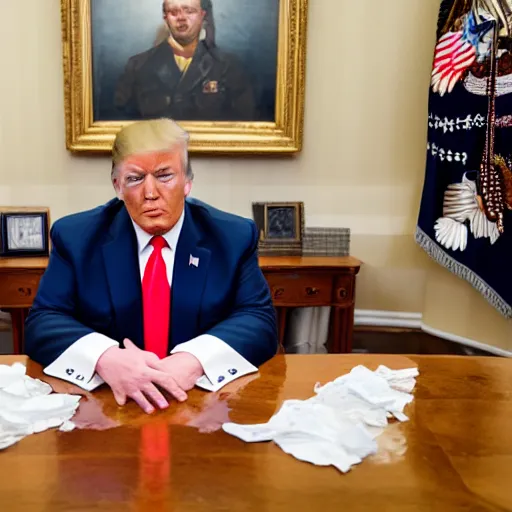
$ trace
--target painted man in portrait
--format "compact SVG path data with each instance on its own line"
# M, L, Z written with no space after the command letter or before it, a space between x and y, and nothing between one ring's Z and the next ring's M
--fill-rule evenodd
M155 47L130 58L115 92L115 105L127 119L142 119L162 117L171 117L178 120L197 121L246 121L255 120L253 88L247 75L236 57L218 48L215 43L212 0L163 0L163 17L169 29L169 37Z

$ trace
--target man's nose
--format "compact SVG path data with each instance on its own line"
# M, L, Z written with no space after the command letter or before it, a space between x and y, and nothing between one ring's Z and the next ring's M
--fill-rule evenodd
M147 175L144 181L144 194L146 200L151 200L158 199L159 195L158 190L156 179L151 175Z

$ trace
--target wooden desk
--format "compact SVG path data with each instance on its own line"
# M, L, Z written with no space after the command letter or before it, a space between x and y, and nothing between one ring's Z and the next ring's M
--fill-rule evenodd
M276 357L261 367L259 375L247 376L228 385L218 393L210 394L196 389L190 392L188 402L181 404L172 403L169 409L146 417L132 401L122 408L117 407L107 388L83 398L75 420L79 428L69 434L53 430L30 436L0 453L0 509L11 512L100 510L105 511L267 511L349 510L353 512L474 511L512 511L512 492L510 488L512 464L512 361L507 359L452 356L295 355ZM418 365L420 373L413 402L405 409L411 420L406 423L393 422L378 439L379 451L344 475L332 467L318 467L299 461L283 452L273 443L246 444L220 430L222 422L254 423L267 421L286 399L311 397L316 381L325 383L348 371L359 363L374 369L381 363L396 369ZM29 373L41 378L40 367L30 362ZM0 358L0 364L12 363L15 357ZM77 391L64 383L62 391Z
M351 352L354 317L355 277L362 263L354 257L259 257L260 266L270 286L272 297L278 313L280 342L283 343L286 326L287 312L291 307L333 306L332 311L329 350L334 353ZM32 304L41 277L48 263L48 258L0 258L0 308L11 313L13 328L14 350L16 354L22 353L24 324L28 309Z

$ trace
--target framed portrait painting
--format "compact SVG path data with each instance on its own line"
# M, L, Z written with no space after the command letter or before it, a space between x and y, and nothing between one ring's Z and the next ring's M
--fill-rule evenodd
M190 134L190 151L208 153L293 153L301 150L303 130L307 19L307 0L61 0L67 148L72 151L110 151L116 134L124 125L138 120L169 117L179 122Z

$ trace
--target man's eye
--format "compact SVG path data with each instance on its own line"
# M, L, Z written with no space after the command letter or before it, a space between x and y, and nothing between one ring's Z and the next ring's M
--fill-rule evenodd
M132 183L139 181L142 179L140 176L128 176L127 178L127 182Z
M169 181L174 176L171 174L160 174L159 176L158 174L158 179L161 181Z

